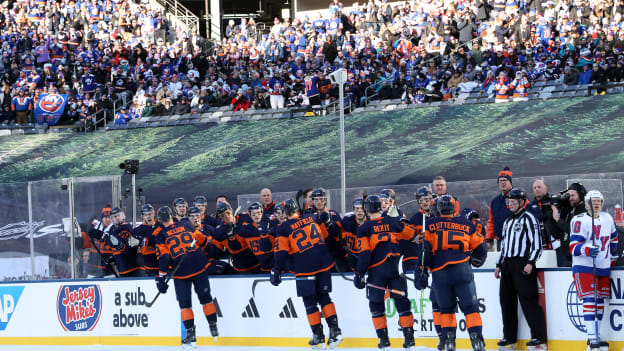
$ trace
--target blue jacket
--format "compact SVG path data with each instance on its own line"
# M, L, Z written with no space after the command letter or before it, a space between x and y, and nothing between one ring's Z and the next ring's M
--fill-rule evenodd
M491 200L489 211L489 217L487 225L486 238L487 240L491 240L495 238L500 240L503 225L504 221L513 213L508 209L506 202L506 197L502 194L500 194Z
M592 74L593 74L591 69L590 69L586 71L582 71L579 75L579 79L578 84L581 85L585 85L590 83L592 78Z

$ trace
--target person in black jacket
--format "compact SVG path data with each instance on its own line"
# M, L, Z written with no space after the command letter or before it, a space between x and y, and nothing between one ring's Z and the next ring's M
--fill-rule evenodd
M582 184L577 182L570 185L562 194L562 200L555 204L551 205L552 212L552 216L560 230L560 234L556 236L552 246L557 252L557 263L559 267L571 267L571 256L569 251L570 233L570 223L573 217L587 211L584 202L584 198L587 192L585 188Z
M190 106L187 102L187 101L186 97L182 96L179 102L174 106L172 114L175 115L185 115L190 113L191 111Z

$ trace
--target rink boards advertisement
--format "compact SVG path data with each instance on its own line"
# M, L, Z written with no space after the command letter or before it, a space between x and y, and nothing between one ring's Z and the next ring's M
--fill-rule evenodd
M135 280L98 280L62 281L13 284L0 284L0 344L46 344L179 345L181 334L185 334L173 286L149 308L144 304L154 298L157 291L153 280L147 278ZM220 336L216 345L285 346L306 346L311 333L302 301L296 295L294 277L285 275L279 288L268 283L268 276L213 277L210 281L217 312ZM586 336L582 320L582 304L577 300L571 272L567 270L545 269L540 275L538 288L546 307L548 335L550 350L562 350L584 345ZM364 290L355 289L352 282L334 274L332 296L344 337L343 347L374 347L377 343ZM498 281L494 278L492 270L475 270L479 310L482 316L484 337L490 349L502 336L502 323L498 293ZM612 298L607 306L600 333L615 346L624 344L624 270L614 270L610 281ZM419 292L409 283L408 294L414 316L417 345L434 347L437 343L428 291ZM196 296L192 298L199 345L215 345L214 339L209 336L208 324ZM394 345L401 345L402 335L398 327L398 314L390 297L385 303L389 334ZM457 313L459 348L469 348L463 314ZM528 340L530 335L525 320L520 316L519 340Z

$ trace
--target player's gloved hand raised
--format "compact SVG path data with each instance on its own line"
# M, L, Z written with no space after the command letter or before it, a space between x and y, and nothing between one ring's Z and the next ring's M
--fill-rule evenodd
M414 286L417 290L421 290L425 289L428 285L428 274L425 270L424 272L420 271L416 271L414 275Z
M135 236L130 236L127 240L128 246L132 248L139 246L141 244L141 240L138 240L140 239L133 237Z
M329 228L332 222L331 214L330 213L326 211L321 213L319 218L322 223L325 224L326 227Z
M354 281L354 286L358 289L363 289L366 287L365 276L366 275L362 274L356 272L354 278L353 283Z
M600 251L600 247L596 246L588 246L587 248L586 255L590 257L595 258L599 255Z
M270 273L270 282L272 285L277 286L281 283L281 274L277 269L273 268Z
M225 234L228 239L231 239L234 235L234 224L232 223L227 223L229 224L225 224L224 229Z
M168 284L165 281L165 276L156 276L155 281L156 279L156 284L157 288L160 293L164 294L166 293L168 288Z

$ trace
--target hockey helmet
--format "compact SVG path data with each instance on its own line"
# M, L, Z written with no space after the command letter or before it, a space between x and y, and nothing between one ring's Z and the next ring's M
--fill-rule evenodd
M521 188L512 188L509 192L507 196L508 199L513 199L522 200L524 204L524 202L527 198L526 192Z
M284 211L287 216L289 216L298 212L298 206L295 200L291 199L289 199L284 202Z
M600 191L596 190L592 190L588 192L584 199L585 203L589 206L591 205L591 200L594 199L600 199L602 203L603 201L604 203L604 198Z
M428 189L430 188L424 187L424 186L417 189L415 194L416 200L420 200L421 198L429 196L429 197L432 196L432 192Z
M207 204L207 200L205 196L199 195L195 197L193 201L193 204L197 206L198 205L203 205Z
M381 211L381 201L379 196L375 195L371 195L367 197L367 198L364 202L364 207L367 213L377 213Z
M396 194L394 190L392 189L382 189L379 196L380 199L391 199L394 201L396 198Z
M313 190L311 196L312 199L319 198L326 198L326 191L322 188L317 188Z
M216 212L217 216L220 216L227 211L232 211L232 208L229 203L223 202L221 203L219 203L216 208Z
M159 222L164 223L169 222L173 217L173 213L170 207L166 206L162 206L164 207L159 208L157 214L157 218Z
M455 211L455 206L456 202L454 198L450 195L442 195L442 196L438 198L437 205L438 212L442 215L450 215L454 213Z
M155 211L154 207L150 204L146 204L142 206L141 210L141 214L144 215L150 213L154 213Z

